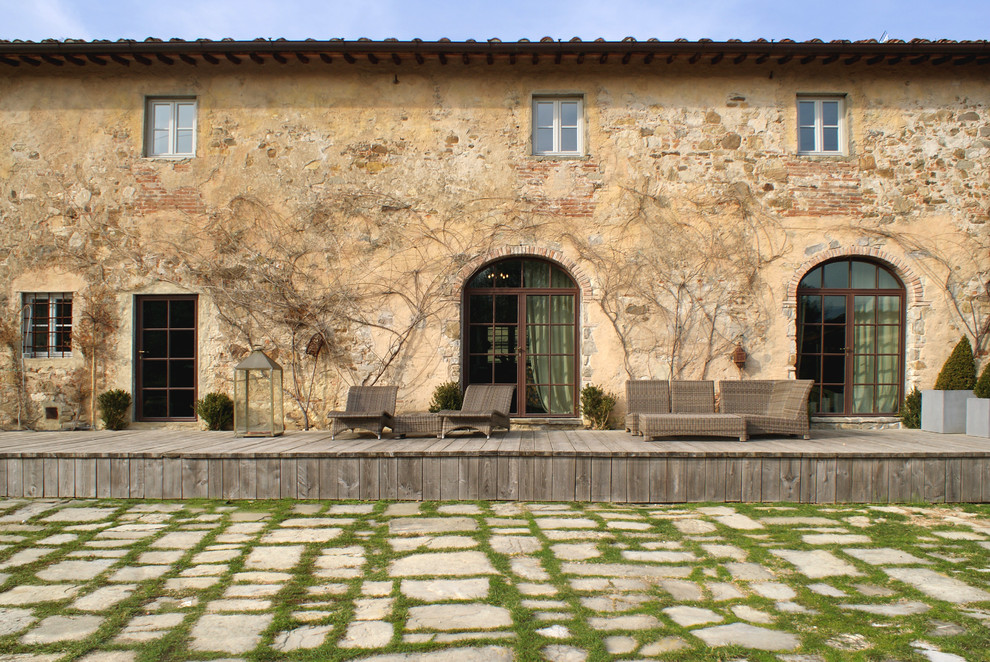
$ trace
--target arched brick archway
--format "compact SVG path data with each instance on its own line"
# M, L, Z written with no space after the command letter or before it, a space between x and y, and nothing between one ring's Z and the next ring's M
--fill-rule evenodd
M922 281L904 261L877 248L856 247L833 249L816 255L796 269L788 285L783 307L792 309L796 306L798 286L804 275L820 264L838 258L846 257L851 258L862 257L878 261L894 271L904 284L909 300L909 304L918 304L922 302L924 293Z
M590 279L579 265L565 256L563 252L558 250L525 246L515 246L496 249L477 256L462 266L456 275L454 280L462 287L467 280L479 269L486 264L509 257L529 257L548 260L557 263L567 271L575 280L581 293L581 299L586 300L593 297L593 287Z

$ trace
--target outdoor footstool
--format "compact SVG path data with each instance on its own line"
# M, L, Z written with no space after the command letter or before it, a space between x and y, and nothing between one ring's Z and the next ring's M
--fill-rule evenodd
M398 415L393 417L392 432L399 437L414 436L427 436L440 437L442 419L438 414L425 412Z
M680 436L693 436L738 437L739 441L747 441L746 420L741 416L732 414L704 413L687 413L681 414L673 413L671 414L640 414L639 419L640 430L645 438Z

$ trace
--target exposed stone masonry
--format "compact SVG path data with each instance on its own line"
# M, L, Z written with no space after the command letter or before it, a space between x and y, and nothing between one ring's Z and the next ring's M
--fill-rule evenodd
M406 410L424 409L436 383L461 376L461 289L470 269L498 256L531 255L563 263L581 285L581 379L621 393L625 378L664 377L673 341L665 330L674 308L649 288L674 282L682 273L661 274L606 292L620 277L645 273L651 255L683 251L676 237L643 239L662 212L703 233L704 222L753 244L751 254L718 255L723 264L763 259L753 282L720 309L711 334L695 329L679 342L698 351L711 342L711 360L695 363L684 377L733 378L740 376L722 347L742 343L751 359L743 378L782 378L794 370L793 287L810 265L830 256L866 255L891 265L908 285L905 386L927 386L959 335L973 333L987 313L990 189L985 177L990 149L990 120L981 68L953 67L951 76L918 66L775 67L773 79L745 64L704 70L676 63L658 72L642 65L586 67L565 64L506 70L478 63L456 68L428 64L387 76L370 64L322 68L238 69L223 63L204 69L138 68L107 79L90 70L65 69L38 77L32 68L6 69L0 83L0 137L12 148L0 157L0 296L15 321L22 292L111 290L119 319L111 353L100 362L98 388L132 388L134 294L200 293L198 391L229 390L230 370L250 344L262 341L281 362L308 375L313 363L290 347L320 330L333 348L318 361L310 420L321 423L352 383L395 382ZM556 89L584 93L585 157L561 159L531 156L531 94ZM144 158L144 95L168 90L197 97L197 147L194 159ZM86 420L89 373L85 358L75 350L71 359L33 360L27 364L29 423L44 427L40 406L52 401L77 420ZM795 96L824 89L846 94L847 156L796 156ZM15 418L17 343L0 348L5 366L0 424L9 426ZM713 305L729 282L710 263L694 278L696 303ZM234 287L292 294L264 309L247 311L230 304ZM286 397L290 427L302 421L296 399Z

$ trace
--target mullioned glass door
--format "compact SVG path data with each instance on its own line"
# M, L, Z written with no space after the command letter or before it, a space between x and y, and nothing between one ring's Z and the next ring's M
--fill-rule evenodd
M810 271L801 281L798 290L798 361L797 370L799 379L813 379L814 385L810 399L812 413L856 415L895 414L903 397L903 370L904 290L899 280L884 267L871 262L847 259L826 263Z
M511 413L522 416L574 416L576 411L577 389L577 290L574 281L556 265L539 260L511 259L489 265L477 273L469 282L466 292L467 321L466 364L466 383L514 383L517 387Z
M136 408L138 420L196 420L195 410L197 375L197 298L193 296L142 296L137 298L136 368L137 388Z

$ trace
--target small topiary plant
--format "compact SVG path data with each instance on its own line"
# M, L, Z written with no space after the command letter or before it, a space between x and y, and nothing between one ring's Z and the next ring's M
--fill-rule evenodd
M443 410L459 410L462 405L462 395L460 390L460 386L457 382L451 381L440 384L435 388L431 402L429 406L429 411L434 413Z
M593 429L601 430L610 429L610 417L617 400L615 394L606 391L600 387L589 383L581 390L581 404L583 416L590 421Z
M233 421L233 402L225 393L213 392L196 401L195 407L197 415L205 422L209 430L219 430L230 429Z
M943 366L936 380L934 388L938 390L972 390L976 384L976 371L973 351L968 338L964 336L955 347Z
M990 362L987 362L982 371L974 389L974 394L979 398L990 398Z
M101 411L101 418L107 430L123 430L129 425L127 414L132 402L131 396L128 392L121 389L114 389L101 393L98 397L98 401Z
M911 429L919 429L921 426L921 394L916 386L907 394L900 410L900 417L903 427Z

